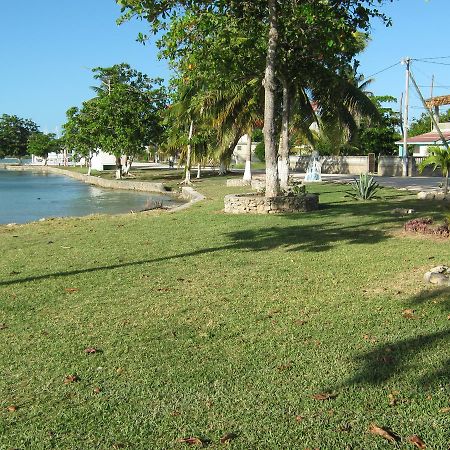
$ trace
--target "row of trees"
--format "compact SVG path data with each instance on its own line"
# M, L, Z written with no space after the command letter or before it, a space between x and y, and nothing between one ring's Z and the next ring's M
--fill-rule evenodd
M377 17L389 25L389 21L377 8L384 0L370 0L363 2L352 0L302 0L257 0L249 1L219 0L212 1L196 0L121 0L122 22L136 16L149 21L151 32L159 34L159 46L163 57L167 58L176 74L171 84L174 90L173 122L177 125L170 130L171 143L186 142L185 158L188 172L192 157L199 159L206 148L212 148L224 163L230 157L239 136L263 125L266 167L266 195L270 197L278 195L281 189L287 186L289 170L288 162L289 144L292 133L301 133L312 142L310 124L315 121L344 130L351 139L362 118L380 119L380 112L372 100L358 87L354 69L354 58L363 48L371 18ZM149 37L141 33L139 39L144 40Z
M29 119L24 119L14 115L3 114L0 118L0 158L10 157L22 160L25 156L34 155L47 159L49 153L54 152L59 153L62 149L62 144L61 140L57 139L55 134L51 133L46 134L39 131L39 128L36 123Z

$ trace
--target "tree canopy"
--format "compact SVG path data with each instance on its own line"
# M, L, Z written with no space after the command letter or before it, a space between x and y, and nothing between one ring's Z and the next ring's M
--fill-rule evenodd
M64 127L64 138L69 147L76 150L81 156L88 157L92 151L100 149L115 156L119 178L122 173L121 157L125 155L131 158L143 152L147 146L160 143L163 132L162 119L161 115L166 105L166 90L162 85L162 79L152 79L133 69L128 64L120 64L106 68L97 68L93 69L95 79L100 80L100 85L93 88L97 96L83 103L80 109L76 108L69 109L67 113L68 120Z
M53 152L58 153L61 149L61 142L54 133L50 133L46 134L44 133L36 132L31 135L28 140L27 147L28 154L44 158L45 164L47 164L48 155Z
M4 157L6 156L20 159L27 155L28 138L34 133L38 132L38 126L32 120L20 118L15 115L11 115L3 114L0 118L0 157Z
M242 104L246 108L261 98L261 83L264 79L264 100L255 111L264 109L264 120L266 163L266 196L276 196L279 192L279 158L287 165L289 135L293 110L297 109L303 115L314 116L310 101L321 98L321 113L350 119L351 109L357 104L350 102L347 96L341 97L340 106L336 107L334 95L342 87L344 68L349 66L353 58L361 49L361 35L357 32L368 32L372 17L379 17L388 25L390 20L377 9L385 0L368 0L364 2L353 0L305 0L301 2L293 0L258 0L248 1L222 0L209 1L195 0L167 0L163 2L152 0L121 0L122 14L121 22L137 15L150 23L150 32L159 34L159 44L163 56L169 59L172 66L177 72L179 83L191 82L193 78L201 82L204 92L210 93L214 91L229 92L237 85L242 86L254 79L254 89ZM366 107L375 109L369 100L362 99ZM228 106L236 105L232 95ZM140 34L139 38L144 41L149 35ZM282 136L278 148L276 141L278 136ZM345 92L351 92L348 85Z

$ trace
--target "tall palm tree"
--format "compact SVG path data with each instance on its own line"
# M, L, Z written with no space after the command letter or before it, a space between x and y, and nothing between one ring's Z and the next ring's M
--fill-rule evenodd
M257 124L261 122L263 115L263 88L261 82L262 78L254 75L243 82L224 84L221 89L215 89L205 92L201 101L205 115L210 122L212 127L217 131L217 137L218 143L216 156L222 161L229 161L234 150L238 142L242 135L247 134L246 170L244 173L244 178L247 182L251 177L251 170L250 166L251 158L251 137L253 130Z

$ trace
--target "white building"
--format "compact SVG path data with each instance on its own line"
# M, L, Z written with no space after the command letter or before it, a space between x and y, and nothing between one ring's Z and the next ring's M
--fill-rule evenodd
M243 163L246 161L247 147L249 137L246 133L246 135L242 136L238 142L234 150L232 157L235 163ZM254 154L255 149L259 142L252 142L252 149L251 147L252 155L252 161L260 161Z
M430 146L443 146L441 138L435 127L431 132L408 138L406 143L413 146L413 157L425 157L429 154L428 150ZM439 127L447 142L450 143L450 123L439 123ZM399 156L403 156L403 140L395 142L399 146Z

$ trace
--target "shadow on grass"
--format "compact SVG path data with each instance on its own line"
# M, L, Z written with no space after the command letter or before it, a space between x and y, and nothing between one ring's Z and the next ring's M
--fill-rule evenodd
M362 384L380 385L393 378L404 373L406 377L411 377L411 371L418 375L415 381L418 385L433 385L448 384L450 377L450 357L437 366L429 365L433 359L427 358L425 353L439 346L445 357L448 353L444 349L448 349L450 342L450 326L446 329L427 334L419 334L415 336L381 345L368 352L358 355L356 361L360 367L357 373L346 383L347 385ZM408 307L430 304L434 307L437 305L442 309L445 319L450 311L450 288L425 290L408 301Z
M376 244L391 237L380 230L374 230L352 226L345 227L337 226L333 223L323 224L314 224L293 226L250 229L227 233L224 237L230 242L222 246L202 248L177 254L148 259L74 270L57 272L46 274L0 281L0 286L4 286L56 277L61 277L107 270L111 270L135 266L150 264L213 253L219 253L223 251L246 251L255 252L282 249L286 251L325 252L340 244Z

